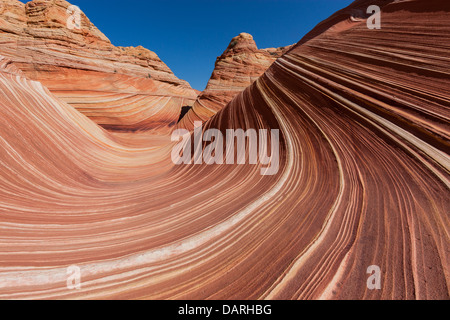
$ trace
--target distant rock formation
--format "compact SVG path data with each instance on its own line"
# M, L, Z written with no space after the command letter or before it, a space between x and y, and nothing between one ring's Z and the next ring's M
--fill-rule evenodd
M68 29L67 22L73 14L69 9L70 3L60 0L35 0L25 4L15 0L3 0L0 9L0 54L12 60L24 73L30 79L39 81L58 97L68 103L106 129L124 131L156 130L162 132L169 132L179 119L182 106L192 105L197 95L187 82L177 78L155 53L142 47L115 47L104 34L95 27L84 14L80 12L81 24L72 29Z
M258 48L251 34L246 33L243 33L233 38L225 51L216 61L215 68L206 88L199 96L193 107L180 122L179 127L187 128L192 130L194 121L205 121L218 112L236 96L257 79L271 66L274 61L288 51L292 46L278 48L258 49Z

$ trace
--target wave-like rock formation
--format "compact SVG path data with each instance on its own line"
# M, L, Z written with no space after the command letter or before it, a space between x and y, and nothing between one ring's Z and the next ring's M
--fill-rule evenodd
M106 129L124 131L141 131L150 130L164 132L170 132L176 124L183 106L192 106L198 94L185 81L178 79L156 54L142 47L115 47L89 20L84 13L80 12L80 25L68 26L68 21L74 23L71 19L75 11L68 2L61 0L33 0L25 5L17 0L3 0L0 9L0 54L10 59L31 79L41 82L56 96L68 103Z
M227 48L221 56L217 58L214 70L205 90L199 95L192 108L180 121L178 127L193 130L195 121L205 121L209 119L225 106L237 95L259 78L272 64L276 59L280 57L292 47L290 46L278 48L258 49L256 43L251 35L247 33L243 33L233 38Z
M0 299L106 298L129 299L450 299L450 220L449 94L450 3L436 0L396 1L372 1L357 1L322 23L270 67L267 72L208 121L203 129L280 129L280 170L273 176L260 176L260 165L173 165L170 156L173 145L169 142L148 146L125 146L113 139L112 135L54 95L39 82L30 80L5 58L0 63ZM366 27L366 8L373 3L382 7L382 29L372 31ZM81 287L72 291L66 287L67 268L74 265L80 267ZM379 266L381 289L367 287L369 266Z

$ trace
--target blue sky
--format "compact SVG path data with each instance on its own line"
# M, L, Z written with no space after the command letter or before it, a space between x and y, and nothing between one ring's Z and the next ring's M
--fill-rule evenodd
M232 38L242 32L246 32L252 34L259 48L277 47L289 45L297 42L316 25L340 9L350 4L353 0L181 0L70 0L69 2L78 6L101 31L117 46L136 46L141 45L155 52L172 70L180 78L188 81L194 89L203 90L213 71L216 58L222 54Z

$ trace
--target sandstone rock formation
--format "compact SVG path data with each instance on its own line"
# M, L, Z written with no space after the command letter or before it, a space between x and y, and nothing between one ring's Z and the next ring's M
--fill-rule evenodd
M210 118L227 104L238 94L260 77L271 65L274 61L290 49L291 46L279 48L258 49L253 37L247 33L243 33L232 39L225 52L216 60L215 68L206 88L199 96L193 107L179 123L179 128L186 128L192 130L195 121L205 121Z
M39 81L58 97L70 104L105 128L113 130L135 131L140 130L156 130L169 133L178 120L182 106L192 105L197 95L187 82L177 78L155 53L141 47L115 47L89 20L81 11L80 25L70 29L67 21L73 16L73 11L67 11L71 4L62 0L33 0L25 5L17 0L3 0L0 9L0 54L12 60L30 79Z
M450 125L449 60L450 2L435 0L357 0L322 23L268 69L265 73L208 121L202 129L277 129L281 131L279 173L273 176L260 176L261 165L174 165L170 158L173 143L147 147L125 146L113 139L112 135L53 94L39 82L31 80L7 59L0 60L0 299L286 299L450 299L450 218ZM366 8L374 3L382 8L382 29L368 30ZM67 289L67 266L80 267L81 289ZM380 266L381 290L367 288L368 266Z

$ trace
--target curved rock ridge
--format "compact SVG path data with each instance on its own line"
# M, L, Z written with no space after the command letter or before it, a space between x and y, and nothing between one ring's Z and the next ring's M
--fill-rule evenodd
M178 79L156 54L142 47L115 47L89 20L81 11L80 28L69 29L67 23L71 16L70 3L60 0L34 0L25 5L17 0L3 0L3 4L0 8L0 54L12 60L31 79L43 83L52 93L70 104L105 128L113 130L126 131L152 130L162 132L170 132L178 120L182 106L192 105L197 95L186 81Z
M256 43L251 35L247 33L243 33L233 38L227 48L221 56L217 58L214 70L205 90L199 95L192 109L180 121L178 127L192 130L194 126L194 121L205 121L210 118L232 100L237 94L241 92L250 85L266 71L276 59L280 57L292 47L290 46L278 48L258 49Z
M204 124L203 129L280 129L280 165L278 173L272 176L260 176L261 165L173 165L170 159L174 143L155 141L155 146L124 146L109 133L56 97L40 83L14 73L12 64L0 59L0 299L382 299L450 299L449 249L450 245L450 123L449 104L450 3L435 0L370 1L382 8L382 29L369 31L362 13L366 11L369 1L357 1L326 20L271 66L265 73ZM68 289L68 269L71 265L79 268L81 285L78 290ZM371 287L370 272L379 268L380 289Z

